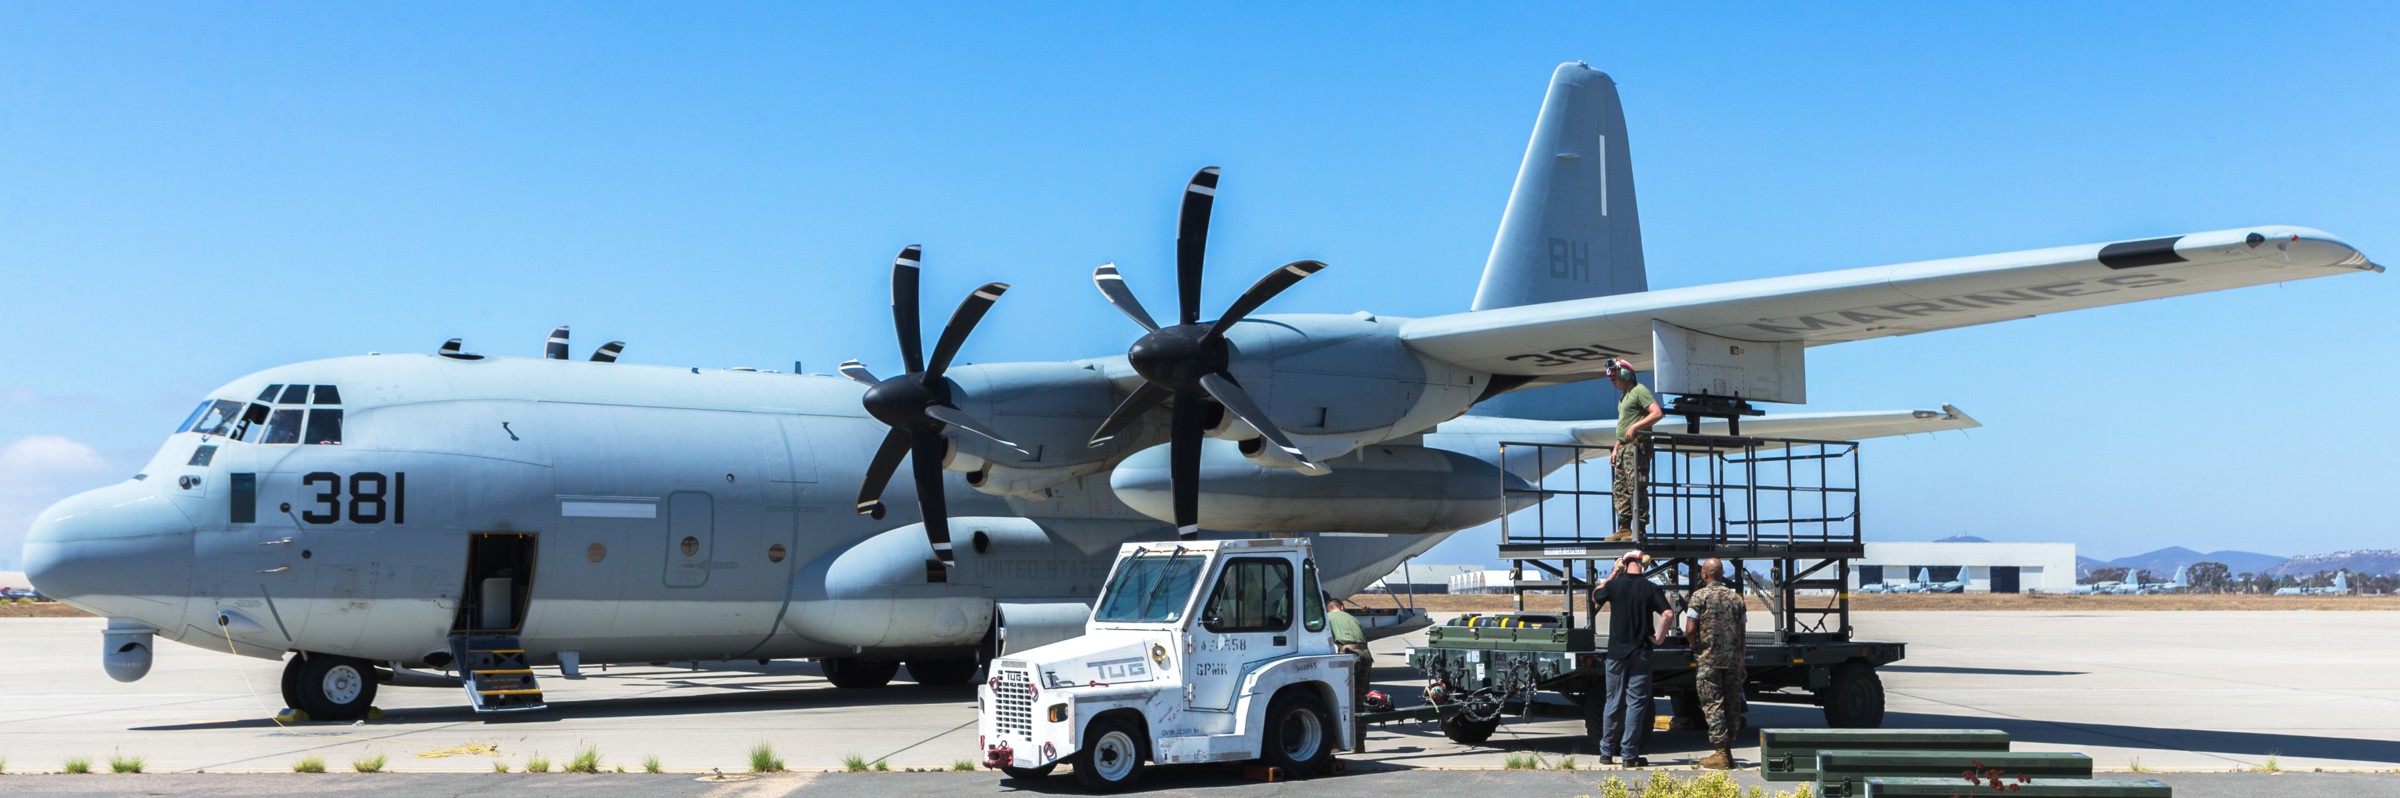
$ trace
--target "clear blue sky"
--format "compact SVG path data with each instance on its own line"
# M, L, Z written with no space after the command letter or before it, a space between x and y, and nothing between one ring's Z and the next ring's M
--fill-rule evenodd
M929 296L953 297L985 279L1015 283L965 355L986 362L1119 353L1135 332L1087 284L1093 264L1119 261L1144 295L1164 295L1179 184L1199 164L1224 165L1208 305L1221 306L1266 267L1307 256L1334 264L1270 308L1412 316L1462 310L1469 301L1551 67L1582 58L1616 76L1628 111L1652 285L1663 287L2268 223L2315 225L2399 266L2400 18L2387 4L1946 4L1604 8L1591 3L1193 8L1163 4L884 4L856 11L741 4L10 4L0 5L0 354L0 559L29 516L57 495L124 477L207 389L266 365L371 351L425 351L454 336L480 351L535 355L552 325L572 322L580 350L622 338L633 362L823 370L854 355L890 371L887 263L901 244L927 246ZM2293 554L2400 541L2392 516L2395 274L2331 278L1812 351L1811 410L1961 405L1987 428L1869 446L1869 532L1879 538L2072 539L2102 558L2173 544ZM1478 560L1488 536L1466 535L1427 560Z

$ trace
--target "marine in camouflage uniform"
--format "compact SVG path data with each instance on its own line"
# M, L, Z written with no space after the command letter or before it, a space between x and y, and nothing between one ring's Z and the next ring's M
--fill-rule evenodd
M1711 558L1700 565L1706 585L1691 595L1685 615L1685 630L1695 666L1697 694L1714 754L1698 763L1702 768L1731 769L1734 765L1730 749L1744 713L1746 607L1742 598L1726 585L1723 563Z
M1663 417L1664 411L1653 392L1635 380L1636 373L1627 361L1615 358L1607 365L1607 373L1614 387L1621 391L1616 441L1610 453L1613 480L1612 489L1616 531L1608 542L1632 542L1635 538L1634 531L1644 525L1648 516L1647 496L1643 484L1647 477L1651 459L1648 439L1641 437Z

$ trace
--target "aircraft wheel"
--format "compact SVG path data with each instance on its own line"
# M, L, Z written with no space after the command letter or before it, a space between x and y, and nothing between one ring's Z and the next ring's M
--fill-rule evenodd
M971 683L981 663L976 656L958 657L909 659L905 663L912 679L920 685L931 686L954 686Z
M1498 718L1482 721L1473 720L1462 714L1453 714L1441 720L1439 726L1447 738L1460 744L1473 745L1480 744L1489 739L1496 730L1500 722Z
M1084 748L1073 756L1074 774L1081 785L1094 792L1116 792L1130 787L1138 781L1143 772L1142 731L1121 717L1104 717L1094 721L1086 731Z
M863 659L852 657L822 658L819 663L827 680L839 688L850 689L877 688L885 685L895 676L900 664L895 662Z
M372 666L366 661L349 657L321 654L299 654L288 663L284 680L287 696L293 707L306 712L311 720L324 721L358 720L365 717L370 709L378 687Z
M1011 766L1003 766L999 768L1008 779L1019 780L1035 780L1047 777L1055 770L1057 763L1053 762L1038 767L1026 768Z
M1261 760L1265 764L1283 769L1291 778L1306 779L1318 775L1332 756L1332 715L1319 696L1306 692L1292 691L1279 695L1270 703L1266 716Z
M1834 667L1830 686L1818 696L1823 700L1823 709L1828 725L1835 728L1880 728L1885 710L1883 687L1873 665L1853 660Z

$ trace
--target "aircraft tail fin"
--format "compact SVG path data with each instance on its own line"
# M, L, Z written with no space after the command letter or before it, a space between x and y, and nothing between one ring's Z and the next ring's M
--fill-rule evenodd
M1647 284L1624 113L1612 78L1580 62L1562 64L1554 72L1471 309L1481 310L1646 291Z

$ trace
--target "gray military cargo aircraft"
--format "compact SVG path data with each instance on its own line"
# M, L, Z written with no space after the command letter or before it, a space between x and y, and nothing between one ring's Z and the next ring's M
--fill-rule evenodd
M838 377L622 363L616 341L577 361L562 327L541 359L475 355L455 339L432 353L341 357L266 369L214 390L136 476L59 502L37 518L26 547L29 578L45 593L109 619L102 652L106 672L128 682L148 672L155 638L287 663L284 698L318 720L360 717L381 685L460 685L479 711L540 708L536 666L576 679L585 664L814 657L839 687L881 687L905 664L918 683L963 684L986 656L1077 635L1120 543L1214 534L1314 535L1323 588L1347 595L1445 538L1508 513L1500 485L1530 486L1565 462L1498 458L1501 441L1601 444L1614 434L1607 397L1577 389L1617 357L1658 372L1709 352L1764 351L1791 378L1804 348L2243 286L2380 269L2347 244L2315 229L2266 226L1655 291L1647 288L1623 113L1609 77L1577 62L1555 72L1471 310L1443 316L1253 314L1279 292L1325 267L1311 260L1276 268L1213 319L1199 307L1207 229L1219 172L1205 168L1187 186L1178 227L1175 314L1160 322L1106 265L1093 275L1101 294L1143 331L1125 354L1066 362L952 365L962 341L1007 287L991 283L968 296L925 353L917 313L918 248L905 249L893 267L901 373L881 379L855 361ZM1750 434L1852 439L1976 425L1947 409L1770 417L1743 424ZM1796 401L1792 392L1730 386L1721 395Z

